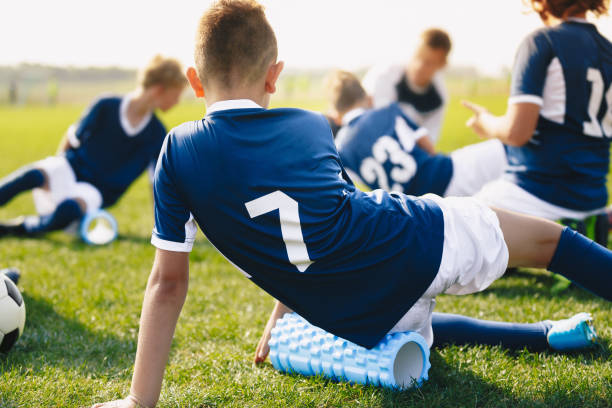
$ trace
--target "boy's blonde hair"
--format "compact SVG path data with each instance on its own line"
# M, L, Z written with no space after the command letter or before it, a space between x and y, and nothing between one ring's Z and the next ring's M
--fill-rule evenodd
M183 69L180 63L176 59L164 57L160 55L156 55L139 74L139 85L146 89L156 85L161 85L164 87L174 87L181 88L186 86L188 82L183 72Z
M328 81L329 96L332 107L337 113L344 114L365 98L368 97L358 78L353 74L346 71L339 70L332 73L329 78Z
M231 89L238 86L251 84L264 76L270 63L275 61L277 57L277 43L275 35L265 15L263 6L253 0L217 0L201 17L196 37L195 54L195 60L199 78L205 86L213 81L227 89Z
M430 28L421 33L421 46L425 46L432 49L436 49L444 51L447 56L450 52L452 45L450 37L447 32L441 29L437 28Z

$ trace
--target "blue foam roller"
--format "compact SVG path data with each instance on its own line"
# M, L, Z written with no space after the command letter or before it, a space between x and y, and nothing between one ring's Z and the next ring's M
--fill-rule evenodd
M296 313L289 313L279 320L271 332L270 347L270 359L274 367L281 372L296 373L308 376L321 375L334 380L378 386L395 389L406 389L414 386L418 387L428 379L428 371L431 366L429 360L430 351L424 338L416 332L404 332L387 335L377 346L370 350L338 337L312 325Z
M116 239L118 232L118 226L116 221L112 215L106 211L100 209L86 214L83 218L80 224L79 231L81 237L83 241L91 245L104 245L109 243Z

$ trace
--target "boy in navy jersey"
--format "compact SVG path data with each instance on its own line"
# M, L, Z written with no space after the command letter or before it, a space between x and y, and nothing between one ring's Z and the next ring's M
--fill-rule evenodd
M475 114L467 123L482 137L499 139L506 145L509 167L504 177L486 187L478 196L489 204L552 220L571 219L580 221L603 212L608 200L606 181L609 170L610 142L612 138L612 43L602 36L594 25L585 21L586 13L590 11L597 15L606 13L609 2L604 0L585 1L531 0L534 10L538 11L546 27L533 32L522 42L516 55L512 78L511 94L505 116L495 117L484 108L470 103L465 103Z
M356 76L348 72L340 71L333 75L330 87L333 116L344 125L337 134L336 144L340 158L350 178L359 185L363 185L373 190L378 188L417 196L430 193L442 196L469 196L475 194L488 182L496 179L502 175L506 164L505 152L502 143L495 140L472 145L455 151L449 156L442 154L435 154L434 148L429 140L427 129L418 126L407 116L395 102L382 108L370 109L370 101Z
M437 142L440 133L448 98L441 71L447 65L447 58L451 48L451 39L445 31L435 28L430 28L422 33L420 43L410 61L406 64L395 64L375 66L367 73L364 79L364 85L373 102L375 108L384 107L396 101L404 112L419 125L428 129L430 137L433 143Z
M105 96L94 102L78 123L71 126L60 145L59 154L34 163L19 170L0 181L0 206L5 204L18 194L32 189L38 216L21 217L6 223L0 223L0 235L35 235L65 228L82 217L85 213L112 206L143 171L148 167L152 176L166 131L163 125L154 113L155 108L166 111L176 104L187 82L180 65L176 60L156 56L141 74L139 89L123 97Z
M511 265L546 266L575 280L596 293L612 301L612 253L554 223L503 211L493 211L470 198L442 199L434 195L419 198L377 190L369 194L358 191L347 178L335 148L328 123L322 115L297 109L266 109L284 64L277 61L277 41L260 5L252 0L221 0L213 4L201 18L196 39L196 68L189 68L186 74L197 96L205 98L208 107L206 117L174 128L165 139L155 175L155 225L152 242L158 249L145 294L131 392L126 399L95 406L117 407L156 406L175 328L188 289L189 255L198 225L211 243L250 280L318 327L371 349L390 331L416 330L432 342L431 317L437 293L465 294L484 289ZM575 259L580 258L580 271Z

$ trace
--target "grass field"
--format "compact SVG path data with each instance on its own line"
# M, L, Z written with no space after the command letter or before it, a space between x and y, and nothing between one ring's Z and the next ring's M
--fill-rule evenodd
M612 407L612 313L610 305L576 288L554 297L549 291L553 278L544 271L520 271L504 278L482 294L458 297L440 296L437 311L460 313L480 318L526 322L566 317L580 311L592 311L603 344L592 351L572 354L511 352L498 347L448 347L432 350L430 380L419 390L400 392L277 373L270 364L255 368L251 362L254 349L274 301L248 281L226 261L200 236L192 252L190 291L178 327L159 407L444 407ZM0 357L0 407L82 407L101 400L125 396L129 389L142 297L155 249L148 243L152 226L152 204L148 182L142 177L112 211L120 225L120 238L107 247L89 247L62 233L49 234L46 239L0 240L0 266L17 266L23 274L20 284L27 306L27 321L24 334L9 355ZM83 106L0 108L0 177L24 164L54 153L60 135L79 115ZM478 140L464 126L468 113L452 100L439 148L446 151ZM168 127L202 116L201 105L182 105L163 117ZM0 210L0 220L33 211L30 195L21 196ZM505 104L503 97L487 96L474 99L500 112ZM314 102L302 107L321 109L323 104Z

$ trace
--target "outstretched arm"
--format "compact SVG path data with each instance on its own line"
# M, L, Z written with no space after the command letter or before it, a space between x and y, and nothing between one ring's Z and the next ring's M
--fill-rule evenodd
M532 103L515 103L509 104L506 113L502 116L496 116L491 113L485 108L476 104L464 100L462 104L475 114L467 121L466 125L474 130L475 133L484 138L496 138L506 145L519 147L525 145L532 137L536 127L540 111L540 105Z
M283 304L281 302L277 301L268 321L265 328L257 347L254 362L259 363L263 362L267 357L270 351L268 343L270 339L272 330L275 326L277 321L284 316L284 314L293 312L293 311Z
M95 408L128 407L154 407L158 400L160 393L164 371L167 363L176 324L187 294L189 269L188 264L188 253L167 251L158 249L152 271L149 277L143 303L138 343L130 396L123 400L94 405Z

